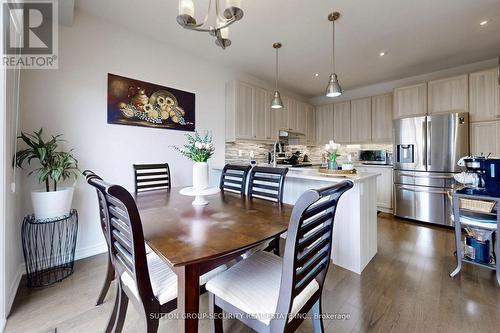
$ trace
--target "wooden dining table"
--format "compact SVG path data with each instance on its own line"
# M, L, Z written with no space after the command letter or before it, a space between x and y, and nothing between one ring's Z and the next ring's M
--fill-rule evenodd
M191 204L193 198L179 194L180 188L173 188L169 191L155 191L136 194L135 198L141 218L146 242L172 269L177 274L178 282L177 304L179 316L178 332L198 332L200 286L199 281L201 275L238 257L250 249L275 238L287 230L293 205L280 204L262 199L243 197L238 194L223 192L207 197L208 206L195 206Z

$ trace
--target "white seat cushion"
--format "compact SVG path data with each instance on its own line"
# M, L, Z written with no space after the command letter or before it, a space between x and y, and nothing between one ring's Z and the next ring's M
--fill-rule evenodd
M148 268L153 292L160 304L164 304L176 298L177 296L177 276L163 260L154 252L150 252L147 256ZM125 285L132 291L137 299L139 299L138 291L134 280L129 273L126 272L121 275L122 283ZM227 268L224 264L205 274L200 277L200 285L204 284L211 278L227 269Z
M207 290L223 300L250 315L254 315L256 319L269 326L273 314L275 314L277 306L280 288L282 268L282 258L268 252L257 252L209 281L206 285ZM316 291L319 290L319 286L315 279L294 299L291 312L291 316L296 315L299 311Z

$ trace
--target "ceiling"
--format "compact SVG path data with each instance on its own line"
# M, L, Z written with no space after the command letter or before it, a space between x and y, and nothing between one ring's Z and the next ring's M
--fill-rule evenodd
M224 51L214 44L214 39L207 34L182 29L176 22L178 0L148 0L139 2L135 0L76 0L78 9L164 42L214 62L240 70L264 80L274 82L274 57L273 42L280 41L284 44L280 54L280 85L305 97L323 95L331 68L331 24L327 19L327 14L335 10L340 11L341 17L336 24L336 70L344 90L381 82L412 76L492 58L500 55L500 1L496 0L335 0L242 0L245 14L244 19L230 27L230 38L234 44ZM194 0L196 6L206 6L207 0ZM480 26L482 20L488 20L488 24ZM380 57L380 51L386 51L387 55ZM318 78L313 77L315 73L321 74Z

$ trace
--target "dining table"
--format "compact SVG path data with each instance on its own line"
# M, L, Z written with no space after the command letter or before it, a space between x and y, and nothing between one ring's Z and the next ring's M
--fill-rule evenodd
M180 188L174 188L169 191L154 191L138 193L134 196L142 221L145 240L152 250L170 266L177 276L178 286L177 302L178 316L178 332L198 332L200 286L200 276L239 257L249 250L278 237L287 230L293 206L224 191L204 198L209 202L204 206L193 206L191 197L179 194Z

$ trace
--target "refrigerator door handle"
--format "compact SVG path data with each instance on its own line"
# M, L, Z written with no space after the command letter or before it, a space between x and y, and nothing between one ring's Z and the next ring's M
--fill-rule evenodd
M402 190L406 190L415 192L419 192L437 194L446 195L450 192L446 191L432 190L428 190L418 189L414 187L401 186L397 187Z
M428 170L427 165L428 164L427 157L428 144L427 137L427 117L424 117L422 124L422 129L423 155L423 161L424 169L427 170Z
M403 173L399 173L396 175L401 176L411 177L418 178L422 178L441 179L454 179L454 178L451 174L450 176L432 175L419 175Z
M431 152L432 146L431 148L432 136L432 121L431 119L427 117L427 126L426 130L427 132L426 151L426 160L427 170L431 170L431 167L432 163L431 158L432 150Z

